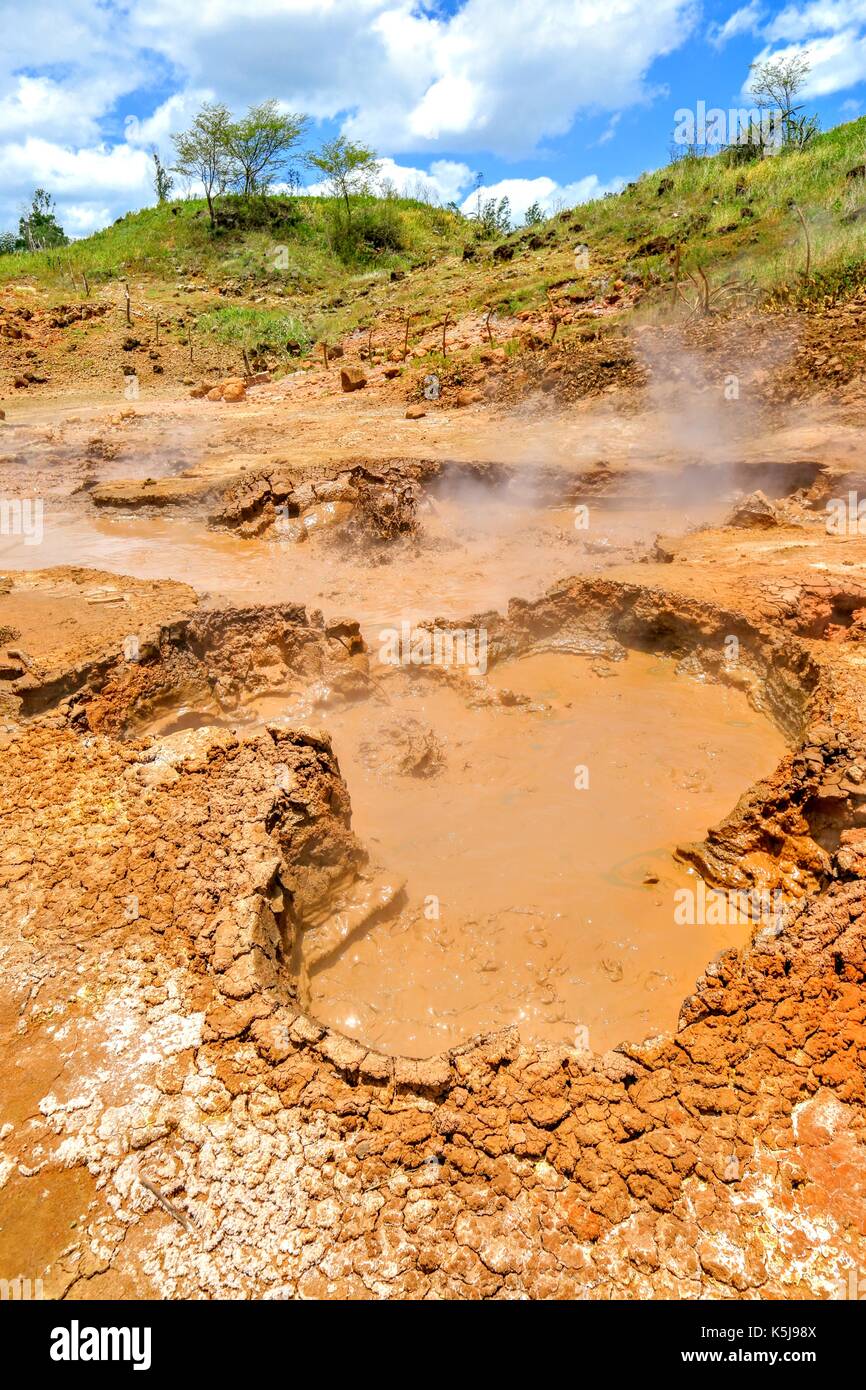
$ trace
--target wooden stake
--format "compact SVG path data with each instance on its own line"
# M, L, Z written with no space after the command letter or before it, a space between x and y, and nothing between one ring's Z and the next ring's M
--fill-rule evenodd
M405 361L408 355L409 329L410 321L413 316L407 312L405 322L405 327L403 353L403 361Z
M490 327L490 321L493 311L492 306L487 313L484 326L488 337L488 341L492 344L493 339L492 336L492 331Z
M125 298L126 321L128 325L132 326L131 305L131 300L128 285L128 283L125 279L123 282Z
M84 284L86 296L90 298L90 288L86 271L82 270Z
M442 355L444 359L446 356L446 333L450 318L450 314L447 310L443 319L442 330Z
M329 359L328 348L327 343L323 342L322 345L324 362L324 366L326 370L329 368Z
M557 334L559 323L559 318L549 291L547 295L549 305L551 310L552 327L551 336L549 341L549 345L553 345Z

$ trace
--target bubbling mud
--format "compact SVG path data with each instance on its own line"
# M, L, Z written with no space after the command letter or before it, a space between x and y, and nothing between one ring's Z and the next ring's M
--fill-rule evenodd
M722 926L686 925L676 907L699 888L696 875L673 857L678 844L699 837L732 807L743 787L772 770L785 748L781 734L738 691L678 672L673 661L633 650L622 662L551 652L496 665L477 700L427 676L401 674L376 683L372 698L352 703L329 699L327 691L299 691L291 701L267 696L245 710L242 721L295 724L306 717L329 733L352 798L353 828L372 856L374 891L384 893L371 912L356 902L342 918L305 932L295 955L305 1004L318 1020L385 1052L426 1057L493 1029L516 1023L526 1041L566 1043L596 1050L675 1028L681 1001L717 951L746 942L751 927L741 919ZM213 716L188 709L161 720L159 733L214 721Z
M573 505L533 506L525 488L500 491L467 485L424 499L420 540L360 554L341 545L339 534L317 534L301 545L276 537L243 538L229 530L209 530L198 517L76 510L48 504L42 545L30 547L0 537L0 561L18 569L37 569L69 563L143 579L163 579L167 573L221 604L292 601L333 614L344 612L359 620L366 639L374 640L381 625L504 608L512 597L537 598L557 575L591 572L646 551L659 531L678 530L710 515L720 519L729 506L729 493L672 509L668 501L656 498L606 505L603 500L591 503L589 528L578 529Z

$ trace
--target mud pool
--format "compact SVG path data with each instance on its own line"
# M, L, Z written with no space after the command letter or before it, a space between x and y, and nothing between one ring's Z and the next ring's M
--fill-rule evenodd
M750 925L684 926L675 922L676 891L694 889L698 879L673 856L678 844L697 838L733 807L744 786L772 770L785 748L781 734L735 690L678 673L673 661L635 651L619 662L552 652L505 662L488 674L496 702L475 703L427 678L380 681L372 699L346 704L321 691L256 701L238 722L311 723L329 733L352 799L354 830L369 851L375 881L395 889L391 906L317 953L318 931L306 931L295 966L303 968L305 949L315 960L304 973L308 1008L317 1019L382 1050L409 1056L429 1056L490 1030L516 1023L527 1042L559 1042L598 1050L675 1028L681 1000L718 950L747 941ZM159 721L162 734L213 722L205 712L186 710Z

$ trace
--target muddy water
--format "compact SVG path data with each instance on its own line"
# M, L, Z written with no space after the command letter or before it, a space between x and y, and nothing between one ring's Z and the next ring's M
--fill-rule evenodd
M748 926L683 926L675 923L676 891L696 888L696 877L672 857L677 843L701 837L754 779L771 771L784 750L782 737L738 692L678 674L672 661L636 653L617 664L559 653L533 656L497 667L489 674L492 687L531 698L531 705L469 706L457 692L422 679L389 681L387 697L348 706L320 707L312 717L329 730L351 793L354 828L390 881L406 881L403 902L311 970L309 1008L319 1019L366 1043L400 1054L429 1055L492 1028L516 1023L525 1039L575 1043L597 1050L675 1027L681 1000L714 954L747 938ZM270 701L257 714L297 721L300 710Z
M86 503L47 503L42 543L30 546L17 537L0 537L0 568L31 569L70 564L148 579L185 581L215 602L241 604L289 601L356 618L371 642L379 628L439 616L458 618L493 608L504 609L512 597L535 598L561 576L591 571L626 558L630 547L651 541L657 531L680 531L695 522L721 517L729 504L723 496L672 509L661 504L617 509L592 502L588 530L576 530L573 507L543 508L532 505L524 489L515 495L477 487L430 500L422 514L423 535L418 545L397 545L383 552L354 552L344 549L337 534L319 535L301 545L273 539L244 540L229 532L208 530L200 518L101 512Z
M386 681L387 693L361 705L318 708L312 717L331 732L352 799L355 828L379 869L406 888L391 911L309 970L310 1009L326 1023L391 1052L426 1056L494 1027L515 1023L527 1039L586 1044L596 1050L674 1027L682 999L717 950L744 940L748 928L682 927L674 923L675 892L697 882L671 855L677 843L701 837L753 779L771 770L783 750L782 739L736 692L697 684L662 660L633 654L625 663L600 665L563 654L533 657L491 673L490 684L530 698L533 705L467 706L455 691L424 681ZM576 529L574 509L534 507L526 494L463 488L430 500L419 545L395 545L384 553L351 553L335 535L317 535L301 545L207 530L200 519L99 513L82 500L49 507L42 544L28 547L12 538L0 539L0 567L37 568L69 563L136 576L186 581L214 601L244 604L292 601L357 618L374 651L382 629L437 616L459 618L539 594L560 576L597 570L656 534L722 515L728 498L693 500L693 512L662 505L612 509L593 503L589 531ZM308 691L296 701L252 709L248 720L307 717ZM576 767L587 768L589 786L575 787ZM174 723L211 722L194 712Z

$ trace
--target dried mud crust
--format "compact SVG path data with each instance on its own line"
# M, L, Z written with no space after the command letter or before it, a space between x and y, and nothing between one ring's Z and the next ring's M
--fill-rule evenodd
M411 1297L827 1297L864 1258L866 1199L863 1064L866 1059L866 865L859 855L863 803L853 770L864 755L861 677L848 648L810 642L709 604L638 585L569 580L534 604L513 603L506 617L486 615L492 660L547 647L616 657L624 646L650 647L747 686L798 744L771 779L752 788L702 848L702 872L721 881L792 882L791 866L813 876L782 932L762 930L747 950L721 953L684 1003L677 1033L596 1056L564 1048L527 1048L510 1029L425 1061L384 1056L319 1025L300 1010L290 960L295 931L366 867L351 827L348 794L327 739L305 729L242 736L212 729L157 739L119 738L157 693L206 687L235 699L252 671L268 683L329 668L363 672L365 655L350 623L331 633L298 609L198 612L165 629L134 670L115 656L70 703L29 722L9 720L2 753L0 1066L8 1079L0 1128L0 1274L17 1275L39 1257L49 1295ZM19 1218L37 1182L57 1216L36 1253ZM742 645L737 671L725 673L722 639L734 633Z
M251 537L271 532L280 518L298 518L321 504L345 504L350 513L368 493L376 497L378 510L383 510L382 498L408 487L431 488L454 481L460 484L504 488L512 481L522 483L520 468L486 461L467 462L442 458L392 458L377 459L347 459L337 464L323 463L316 468L264 468L251 472L225 490L220 507L211 514L212 525L235 529L241 536ZM566 503L575 500L586 480L553 465L541 465L533 469L533 492L538 501Z
M141 580L77 567L57 567L50 570L27 572L0 572L0 716L18 714L29 715L50 708L78 689L100 684L122 655L127 637L137 635L147 651L160 631L195 610L199 599L193 590L180 582Z
M151 509L164 505L203 503L218 497L218 504L209 509L211 526L233 530L244 539L275 534L328 505L337 509L333 520L351 522L366 492L375 499L377 511L387 511L389 496L413 488L419 498L423 489L432 499L452 489L489 489L491 495L510 495L534 506L565 506L593 501L640 504L667 496L673 500L732 487L768 487L775 495L786 495L800 488L828 491L849 481L849 474L829 479L815 459L692 461L662 477L653 467L613 467L606 459L596 459L580 470L540 458L513 464L493 460L395 456L378 458L348 458L314 463L249 463L242 473L226 476L183 475L159 481L117 481L92 488L89 495L95 504Z

